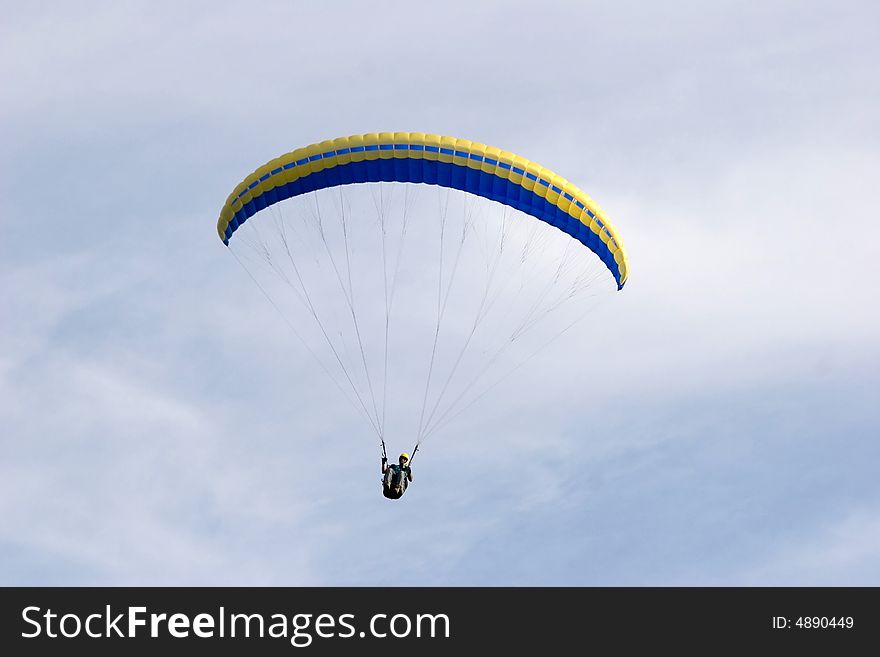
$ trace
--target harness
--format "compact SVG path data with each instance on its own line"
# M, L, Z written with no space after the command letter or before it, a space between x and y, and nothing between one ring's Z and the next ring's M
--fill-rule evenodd
M409 460L409 465L411 466L420 447L420 442L417 442L412 450L412 454ZM383 460L388 461L386 447L384 440L385 439L381 439L382 454Z

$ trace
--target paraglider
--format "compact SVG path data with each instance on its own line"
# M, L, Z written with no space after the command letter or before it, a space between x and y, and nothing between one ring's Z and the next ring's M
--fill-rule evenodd
M619 233L599 206L574 184L551 171L513 153L468 140L423 133L368 133L325 141L289 152L259 167L234 188L221 209L216 231L303 345L376 434L383 452L383 490L404 491L411 480L411 462L387 465L384 441L393 421L400 435L415 433L414 456L420 445L583 319L588 302L601 288L622 290L629 276L629 261ZM429 201L420 190L436 190ZM390 471L396 485L385 486Z
M399 457L398 464L389 464L386 456L382 456L383 492L384 496L391 499L399 499L406 490L408 483L413 481L413 477L411 468L408 464L410 456L406 453L401 453Z

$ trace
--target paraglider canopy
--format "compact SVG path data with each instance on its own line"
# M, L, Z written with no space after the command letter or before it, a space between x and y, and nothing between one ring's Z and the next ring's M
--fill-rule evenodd
M378 436L385 458L387 422L392 410L413 418L400 421L401 433L415 437L410 465L424 439L449 422L575 324L596 287L621 290L630 276L628 257L618 231L595 201L565 177L513 153L465 139L417 132L385 132L336 138L293 150L259 167L236 186L221 208L216 231L295 334ZM435 190L436 202L412 210L417 190ZM534 328L550 317L560 320L543 336ZM395 307L405 324L401 331L392 323ZM562 317L565 308L575 307L577 317ZM268 208L269 219L252 218ZM506 373L492 381L490 375L504 368ZM285 204L293 208L285 217L281 209Z
M583 243L605 263L621 290L628 277L628 258L617 231L596 203L580 189L557 174L513 153L465 139L415 132L371 133L329 140L295 150L267 163L245 178L233 191L222 208L217 227L219 236L227 245L233 234L247 219L266 207L288 198L320 189L353 183L382 182L426 183L457 189L503 203L551 224Z

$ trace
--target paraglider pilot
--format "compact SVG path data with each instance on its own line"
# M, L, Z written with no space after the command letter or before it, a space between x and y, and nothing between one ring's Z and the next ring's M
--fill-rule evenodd
M399 458L399 464L388 464L386 456L382 458L383 490L383 495L388 498L393 499L399 499L405 491L409 482L412 482L413 478L411 469L408 464L409 460L409 455L403 452Z

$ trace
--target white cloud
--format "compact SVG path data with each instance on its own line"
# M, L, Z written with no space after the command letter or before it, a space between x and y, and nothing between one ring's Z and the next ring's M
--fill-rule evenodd
M177 7L143 4L11 8L0 30L4 205L0 302L1 532L13 555L0 578L30 584L40 564L62 564L43 577L75 583L459 583L563 581L580 548L602 557L609 579L633 563L665 567L656 577L671 580L724 532L699 500L707 480L724 482L733 496L753 481L742 454L812 428L806 447L834 438L841 424L874 434L878 421L859 402L875 380L880 322L872 286L878 277L874 210L877 96L873 4L660 6L559 3L536 13L529 3L440 4L416 26L397 3L315 5L210 3ZM631 252L632 277L624 291L604 301L575 344L559 345L424 446L412 492L397 506L378 496L377 442L248 281L212 233L219 207L236 180L270 157L315 139L385 128L434 130L505 146L559 170L596 197L620 229ZM831 528L805 515L789 541L743 512L734 529L767 537L779 558L747 575L755 581L802 581L826 563L832 581L876 580L876 518L841 493L848 518ZM805 452L802 473L852 470L872 454L866 444L850 436L850 452ZM706 556L707 579L731 581L767 553L750 543L741 555ZM666 551L663 562L637 540L645 508L662 512L649 528ZM795 475L785 471L754 495L780 506ZM696 499L689 522L695 540L682 539L675 502ZM643 471L656 462L681 475L683 489ZM409 532L389 547L382 529L405 517ZM696 466L682 445L690 442L718 447ZM581 515L582 525L567 523L561 511ZM685 412L690 399L706 412ZM411 447L401 436L391 450Z
M798 533L796 540L790 537L779 542L766 561L747 570L737 578L737 584L764 586L864 586L877 581L880 576L880 515L876 509L868 507L847 509L840 517L826 521L809 532Z

